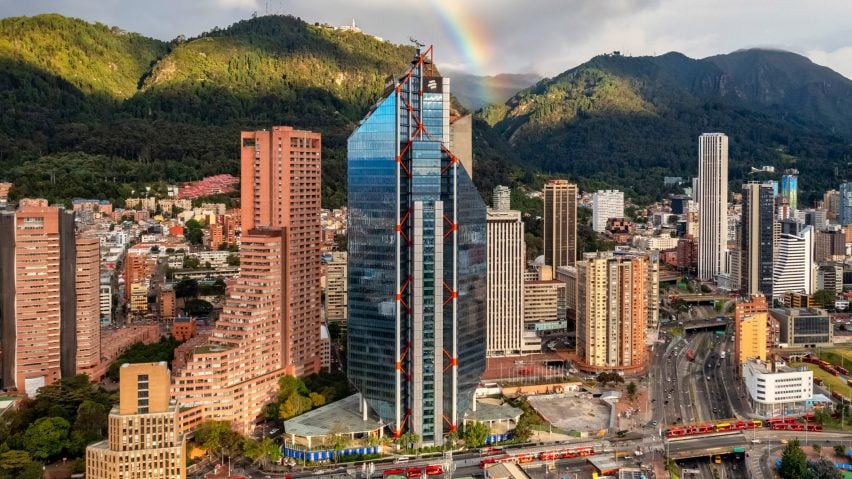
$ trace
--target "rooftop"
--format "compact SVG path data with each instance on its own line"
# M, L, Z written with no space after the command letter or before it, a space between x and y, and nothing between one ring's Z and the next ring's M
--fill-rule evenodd
M464 420L472 420L480 422L518 420L523 411L508 404L509 403L496 404L478 400L476 406L476 411L469 410L465 412Z
M771 361L765 361L752 358L749 358L746 364L750 369L758 373L763 374L783 373L804 372L809 370L804 367L794 368L789 366L782 362L775 362L775 366L773 370Z
M367 433L384 427L383 421L370 409L367 421L362 420L362 414L359 409L361 398L360 392L348 397L313 410L284 422L285 433L301 437L315 437L343 433Z

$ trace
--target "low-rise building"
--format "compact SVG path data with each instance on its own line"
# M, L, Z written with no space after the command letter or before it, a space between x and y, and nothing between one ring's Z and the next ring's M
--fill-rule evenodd
M560 312L560 296L564 298L565 283L553 279L552 267L542 265L535 280L527 279L524 284L524 302L523 309L525 330L532 330L536 331L565 329L566 325L564 306L563 304Z
M754 359L748 359L742 366L742 373L749 396L749 400L755 413L764 416L772 416L784 414L791 414L805 409L809 400L813 398L813 372L805 367L797 368L792 368L779 361L765 361Z
M828 346L833 344L833 326L830 316L825 310L816 308L780 308L771 310L770 314L779 321L780 343L793 347L809 347Z
M194 318L182 317L176 317L172 325L171 334L178 342L184 342L196 336L196 321Z

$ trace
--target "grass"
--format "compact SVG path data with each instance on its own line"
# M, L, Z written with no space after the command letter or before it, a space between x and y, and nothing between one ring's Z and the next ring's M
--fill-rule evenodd
M670 475L671 479L680 479L680 471L678 467L674 461L669 461L666 466L666 468Z
M852 396L852 389L848 386L844 380L825 371L816 365L808 363L789 363L793 367L798 367L803 366L808 368L813 371L814 377L821 379L826 384L830 385L832 391L837 391L847 397Z
M846 349L833 348L831 349L821 349L819 353L820 359L831 362L833 364L843 366L848 368L852 366L852 350Z

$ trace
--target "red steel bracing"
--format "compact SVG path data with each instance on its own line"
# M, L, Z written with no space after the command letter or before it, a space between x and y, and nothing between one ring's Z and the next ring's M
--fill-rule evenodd
M445 372L451 368L457 366L458 362L457 358L453 357L446 349L443 349L443 353L446 355L449 360L449 364L445 367L443 371Z
M396 295L396 300L402 304L406 309L409 314L410 312L410 308L408 304L402 299L404 293L411 281L411 276L409 275L406 279L405 283L403 284L401 289Z
M456 424L453 424L446 415L442 415L444 420L450 427L450 432L454 432L458 429L457 428Z
M402 355L395 365L396 369L401 371L406 377L409 382L410 380L410 375L402 366L406 356L411 348L411 344L412 343L408 342L404 351Z
M410 239L408 238L403 229L403 225L404 226L411 213L411 209L409 208L403 217L400 221L395 230L405 239L407 244L410 245L411 243Z
M451 300L453 300L457 298L457 292L452 289L446 282L442 282L445 288L450 294L448 298L444 301L444 305L448 304Z
M449 228L447 232L444 235L445 238L454 232L457 228L457 224L452 221L445 215L444 214L444 219L447 224L449 224Z
M394 438L399 439L401 435L405 425L411 414L410 408L409 410L407 410L399 429L395 430L393 434L394 434Z

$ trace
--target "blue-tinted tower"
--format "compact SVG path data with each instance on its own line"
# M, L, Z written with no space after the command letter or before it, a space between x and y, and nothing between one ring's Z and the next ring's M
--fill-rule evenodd
M797 209L797 194L798 170L786 170L784 175L781 177L780 190L780 195L788 200L791 209Z
M439 77L433 69L431 46L422 54L419 49L411 67L402 77L388 82L384 95L348 139L348 279L349 285L348 376L370 406L389 424L395 436L409 430L418 434L424 444L442 444L445 434L455 430L472 404L475 388L485 367L486 218L486 207L464 168L448 148L450 136L449 112L450 106L449 80Z

